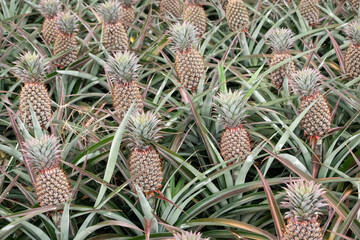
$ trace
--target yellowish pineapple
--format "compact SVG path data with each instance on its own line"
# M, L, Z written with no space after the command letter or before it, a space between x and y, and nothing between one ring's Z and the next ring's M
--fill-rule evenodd
M360 23L356 20L347 25L345 29L345 31L348 36L348 38L350 42L350 44L346 51L345 58L345 70L347 75L351 78L355 78L360 76Z
M226 93L219 93L214 99L214 105L215 113L217 114L219 122L224 125L225 130L222 134L220 145L220 152L224 160L237 159L241 160L245 160L251 151L251 147L250 138L248 131L243 127L242 122L245 116L244 114L246 110L244 106L246 102L243 92L239 90L232 92L231 90Z
M204 67L205 69L203 58L198 50L194 48L198 41L196 31L194 26L188 23L184 22L183 24L178 23L173 25L170 30L171 38L175 52L175 70L182 85L186 88L192 91L196 90L200 80L204 73Z
M303 18L307 21L310 26L314 25L318 22L320 13L319 4L319 0L301 0L298 7L299 11Z
M204 238L202 237L202 233L199 232L197 233L190 231L191 232L185 231L184 230L181 234L179 233L174 233L175 240L211 240L208 238Z
M104 28L102 36L102 43L104 47L108 50L117 50L124 51L129 49L129 40L123 24L120 21L120 3L115 0L111 0L101 4L98 8L98 11L104 22Z
M177 18L180 17L181 13L181 8L180 1L178 0L161 0L160 5L160 11L163 16L166 13L168 13Z
M232 31L246 31L248 28L250 23L249 14L246 6L242 0L229 0L226 5L225 14L229 28Z
M54 42L58 32L56 25L56 18L57 14L61 11L61 2L58 0L41 0L40 3L40 7L42 14L43 15L45 19L42 26L42 33L44 38L46 42L50 43Z
M284 28L275 28L269 32L267 36L268 42L273 54L270 64L270 67L274 66L292 57L288 52L288 51L292 46L294 42L293 34L290 29ZM270 78L273 84L279 89L282 87L285 77L290 75L295 72L295 64L291 61L270 73Z
M120 19L121 21L124 25L126 29L135 21L135 12L133 6L134 0L120 0L121 4L120 9Z
M184 11L184 13L183 18L185 23L189 23L193 25L195 28L199 37L200 37L205 33L206 29L206 16L204 8L200 5L200 0L188 0L188 3Z

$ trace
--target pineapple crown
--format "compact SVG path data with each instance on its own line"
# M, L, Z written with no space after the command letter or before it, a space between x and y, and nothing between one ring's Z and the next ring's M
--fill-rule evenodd
M179 23L173 24L170 29L170 33L171 37L170 38L173 44L173 49L176 51L188 50L198 43L197 33L196 29L191 23L185 22L181 24Z
M305 69L296 72L291 75L291 81L294 92L298 92L300 95L309 96L313 95L314 94L319 91L321 83L320 82L321 77L322 77L318 69L305 68Z
M153 141L157 142L161 137L158 132L163 128L160 125L160 121L154 112L148 111L150 112L144 113L137 112L130 117L129 122L127 128L128 131L126 140L129 142L129 147L134 147L140 149L146 149L149 145L148 141Z
M41 0L40 3L40 9L42 13L43 16L47 18L54 18L61 10L61 2L58 0Z
M352 44L356 45L360 45L360 23L356 20L355 20L345 26L345 33L349 36L347 37Z
M29 160L33 165L36 170L40 171L44 169L48 169L53 167L57 165L60 157L59 142L55 136L43 135L40 139L34 138L28 139L24 144L24 153Z
M294 218L297 220L304 221L309 220L321 214L319 210L321 207L328 206L324 199L320 199L321 195L326 191L318 184L313 181L308 181L301 179L298 180L291 182L287 184L287 188L284 188L286 192L287 196L282 203L282 206L289 209L289 211L285 213L285 218Z
M220 93L214 97L214 102L213 104L215 112L218 116L219 121L227 128L231 128L236 127L241 125L242 120L246 117L244 113L246 109L244 107L246 100L242 91L238 90L233 91L229 90L229 92L225 93Z
M184 230L181 234L179 233L174 233L174 236L175 240L209 240L209 238L202 238L202 233L197 233L190 231L191 232L185 231Z
M97 10L100 16L101 16L105 23L112 24L113 24L117 23L120 19L120 4L119 2L114 0L111 0L104 3L102 3L98 6Z
M136 1L137 0L120 0L120 3L125 6L129 7L133 5Z
M268 41L268 44L273 52L276 53L283 53L288 51L293 45L294 41L295 41L293 32L290 29L286 28L276 28L271 30L267 33L266 37Z
M77 31L78 31L78 23L77 25L78 18L74 15L73 15L69 12L62 12L64 13L59 13L56 21L57 25L57 29L63 34L70 35Z
M140 66L138 63L139 60L137 56L129 51L121 52L119 51L114 54L114 57L110 56L108 57L107 62L105 66L105 70L106 70L110 78L110 80L115 81L123 81L130 82L134 80L137 76L136 71L139 67Z
M21 55L15 63L16 65L14 68L13 72L15 76L16 76L20 79L25 82L40 82L45 73L47 67L42 57L34 52L35 53L27 52L25 54Z

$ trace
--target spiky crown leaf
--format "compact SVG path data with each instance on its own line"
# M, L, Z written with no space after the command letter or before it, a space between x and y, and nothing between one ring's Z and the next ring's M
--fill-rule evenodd
M197 33L196 29L191 23L185 22L181 24L179 23L173 24L170 29L171 40L173 45L173 49L176 51L188 50L190 49L198 43Z
M188 232L189 231L184 231L180 234L181 233L174 233L174 236L175 240L209 240L209 238L202 238L202 233L195 233L195 232L193 233L192 231Z
M163 128L160 124L160 121L154 112L149 111L146 113L140 113L138 112L130 116L129 122L127 128L128 131L126 140L129 144L130 147L134 147L140 149L145 149L150 146L149 141L153 141L157 142L161 137L158 132Z
M130 82L134 80L137 76L136 70L139 68L138 62L139 60L135 53L131 53L130 51L120 52L121 51L114 53L114 57L110 56L108 57L106 65L105 64L105 69L110 78L110 80L115 81L121 81Z
M112 0L104 3L102 3L98 6L97 10L100 16L101 16L105 23L112 24L113 24L117 23L120 19L120 4L118 1Z
M321 186L313 181L306 181L300 178L299 180L291 182L287 184L287 188L284 188L286 192L287 196L282 203L282 206L289 209L289 211L285 213L285 218L295 218L296 220L305 221L317 216L321 214L320 208L328 205L325 200L320 197L325 191Z
M47 67L42 57L34 52L35 53L27 52L23 55L21 55L15 63L16 65L13 71L14 75L18 77L21 81L28 82L40 82L45 73Z
M63 34L71 35L77 31L78 31L78 23L77 25L78 18L74 15L69 12L62 12L64 13L59 13L56 21L57 25L57 29Z
M43 16L47 18L54 18L61 10L61 2L58 0L41 0L40 3L40 9L42 13Z
M244 107L246 100L244 97L245 96L241 90L237 90L233 91L229 90L229 92L225 93L220 93L214 97L214 101L213 105L216 113L217 113L219 121L224 124L226 128L230 127L230 128L239 126L244 118L246 117L244 113L246 109Z
M277 28L270 30L266 36L267 40L268 40L268 44L274 53L282 53L286 52L292 47L295 40L293 36L294 36L293 32L289 29L285 28Z
M354 21L353 21L347 25L346 24L345 31L345 32L348 36L349 41L353 44L356 45L360 45L360 23L356 20Z
M305 69L296 72L291 75L291 82L295 93L299 93L301 95L310 96L314 94L320 90L321 82L320 84L321 75L318 69L305 68Z
M128 7L132 6L136 1L137 0L120 0L121 4Z

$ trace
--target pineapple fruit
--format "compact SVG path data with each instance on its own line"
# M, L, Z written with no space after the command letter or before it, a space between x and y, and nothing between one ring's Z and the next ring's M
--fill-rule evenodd
M290 58L292 56L287 52L292 46L294 42L293 34L290 29L284 28L276 28L272 30L267 34L268 44L272 50L273 56L270 62L270 67L274 66ZM285 77L290 75L295 72L295 64L291 61L270 73L270 78L273 84L279 89L281 88Z
M19 100L20 119L24 122L25 126L32 126L32 118L30 108L30 104L34 111L35 115L41 126L45 126L49 122L51 118L51 100L49 96L48 91L46 87L42 81L45 73L46 67L44 59L35 53L28 52L23 55L19 57L14 69L14 73L24 84L21 89Z
M42 26L42 33L44 38L47 43L53 43L58 33L58 31L56 25L56 17L61 10L61 2L58 0L41 0L40 3L40 7L42 14L43 15L45 19Z
M102 43L104 47L108 50L118 50L123 51L129 49L129 40L123 24L120 21L120 3L115 0L111 0L104 3L100 4L97 10L99 14L102 18L104 22L104 28L102 36Z
M250 138L248 132L242 125L242 121L244 117L245 108L244 107L246 100L242 91L238 90L232 92L231 90L226 93L219 93L214 99L214 108L215 112L218 116L219 122L224 125L225 130L222 134L220 145L220 152L222 156L225 161L236 158L244 161L249 154L251 150Z
M165 15L165 13L168 13L177 18L180 17L181 13L181 8L180 1L178 0L161 0L160 5L160 11L161 15Z
M190 231L191 232L185 231L184 230L181 234L179 233L174 233L174 240L211 240L208 238L204 238L202 237L202 233L197 233Z
M77 58L77 48L78 46L76 38L76 33L78 29L77 21L77 17L69 12L59 13L56 21L58 32L58 34L55 40L54 49L54 56L58 55L63 54L62 56L54 60L54 64L62 68L69 65L74 62Z
M250 23L249 14L246 6L242 0L229 0L226 5L225 12L226 19L230 30L233 31L246 31L248 28Z
M320 13L320 10L318 6L319 2L319 0L301 0L298 7L299 11L303 18L307 21L310 26L315 25L318 21Z
M206 16L205 11L201 5L200 4L200 0L189 0L189 1L184 11L183 18L185 23L189 23L193 25L197 31L197 35L200 37L205 33L206 29Z
M105 68L107 74L114 86L112 90L113 104L115 111L119 114L121 119L122 119L132 104L135 103L134 109L137 111L142 111L143 107L143 99L141 95L140 90L136 81L137 76L136 71L139 67L138 62L139 60L135 54L128 51L123 52L116 52L113 57L109 56Z
M186 88L192 91L196 90L197 87L201 78L204 73L204 67L205 69L203 58L198 50L197 51L194 47L198 42L196 30L194 26L188 23L184 22L183 24L177 23L173 25L170 30L171 38L175 52L175 70L182 85Z
M120 19L121 21L124 25L126 29L135 21L135 12L133 6L132 6L134 1L132 0L120 0L121 4L120 9Z
M320 137L324 135L329 129L331 124L331 113L329 105L325 97L320 94L320 82L321 76L319 70L307 68L301 71L298 71L291 76L291 80L294 91L298 93L301 97L300 98L299 112L304 111L313 101L317 101L315 103L304 116L300 123L301 127L304 131L305 135L312 137Z
M355 10L359 11L360 4L360 0L350 0L351 5L352 5Z
M130 117L127 129L128 130L126 140L131 150L129 166L130 164L130 176L134 177L133 190L135 189L135 185L136 183L147 196L151 195L161 187L162 177L162 169L160 157L156 150L149 144L149 141L157 142L161 137L158 132L163 128L160 125L160 121L154 112L140 113L138 112Z
M47 206L64 204L70 195L70 191L69 182L64 172L60 169L59 164L60 155L59 144L55 136L44 135L39 139L33 138L26 141L24 145L24 153L32 166L36 170L35 187L35 192L41 206Z
M346 51L345 58L345 70L347 75L351 78L355 78L360 76L360 60L359 62L360 56L360 24L359 22L355 20L347 25L345 29L345 31L348 36L348 38L350 42L350 44Z
M327 205L324 199L320 199L321 195L326 192L322 189L320 185L312 181L308 182L304 180L300 179L290 183L285 189L287 196L282 204L283 208L284 207L290 210L285 213L285 219L288 219L283 235L282 240L291 240L300 239L304 240L308 239L317 240L323 240L322 230L320 224L317 220L318 215L320 215L320 208Z

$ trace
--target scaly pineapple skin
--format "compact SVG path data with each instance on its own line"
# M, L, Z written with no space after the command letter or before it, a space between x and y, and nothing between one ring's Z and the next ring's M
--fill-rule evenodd
M290 62L276 69L272 72L270 74L270 78L272 82L276 87L278 90L282 87L284 79L287 76L291 76L291 74L295 72L295 65L293 61ZM290 58L292 56L289 54L286 53L282 54L274 54L273 58L272 58L270 63L270 67L274 66Z
M35 192L37 196L39 202L41 206L46 206L59 205L65 203L70 194L69 182L65 174L62 170L57 167L52 168L44 170L39 173L35 180Z
M125 30L124 25L120 22L119 22L115 24L105 24L104 29L103 37L102 38L102 42L104 46L107 50L115 50L124 51L129 49L129 41L128 36Z
M293 219L289 219L284 231L282 240L323 240L323 236L319 221L318 223L315 217L308 221L301 221Z
M359 10L360 5L360 1L358 0L351 0L351 2L350 0L351 4L355 10Z
M247 8L242 0L229 0L226 7L225 14L226 12L226 17L229 28L232 31L243 30L247 30L250 23L249 16Z
M167 12L171 14L172 15L177 18L180 17L181 12L181 8L179 0L162 0L160 3L160 11L163 16L166 12Z
M49 122L51 118L51 100L48 93L47 89L43 83L35 82L26 82L22 88L20 93L19 102L19 107L21 120L24 121L25 126L32 126L32 119L30 109L30 102L35 114L41 126L45 126Z
M301 112L315 100L319 98L315 104L310 108L301 121L300 124L306 135L319 137L324 135L329 129L331 124L331 113L330 108L326 99L319 93L317 93L312 96L305 96L301 98L300 104L299 108Z
M77 49L78 45L75 36L75 34L69 35L59 33L57 37L56 38L54 46L54 56L69 51L69 52L58 58L54 60L54 64L62 68L63 67L70 65L72 63L77 60ZM70 51L68 50L73 49Z
M113 95L113 106L116 112L119 114L121 119L122 119L134 101L135 103L134 110L141 111L142 111L143 107L143 99L141 95L140 90L136 82L134 81L133 81L129 83L125 82L126 83L114 83L114 87L112 95Z
M351 78L355 78L359 76L360 74L360 46L357 46L353 44L350 44L346 52L345 57L345 70L347 75Z
M56 25L56 19L54 18L45 18L42 28L42 33L44 38L47 43L53 43L55 40L58 33Z
M300 4L299 5L299 10L302 16L308 23L311 26L317 23L317 22L319 18L320 10L318 6L319 2L318 0L301 0Z
M132 24L135 20L135 12L133 8L128 6L121 6L120 11L121 12L120 16L120 20L123 24L126 30L127 30L131 23Z
M197 31L199 37L200 37L205 33L206 29L206 16L205 11L202 6L193 4L191 4L187 6L184 12L184 22L187 22L193 24L193 25Z
M236 127L234 128L226 128L222 135L220 145L220 151L222 156L225 161L228 160L235 158L239 158L241 160L245 160L251 151L251 147L250 138L248 131L242 127Z
M192 91L196 89L202 76L204 73L204 67L205 69L203 58L198 51L194 49L186 50L180 52L176 52L175 57L175 69L181 83L184 87Z

